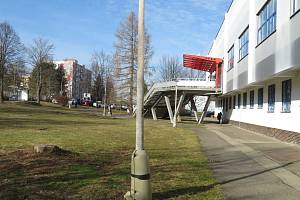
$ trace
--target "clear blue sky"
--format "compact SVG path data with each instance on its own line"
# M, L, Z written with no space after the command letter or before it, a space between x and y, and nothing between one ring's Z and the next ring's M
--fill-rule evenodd
M130 10L137 11L138 0L0 0L0 21L7 21L12 24L15 29L20 36L25 45L31 44L33 38L42 37L51 41L55 46L55 54L54 59L62 59L66 57L72 57L77 58L79 62L88 66L90 61L91 53L95 50L103 50L111 53L114 51L115 33L121 21L126 18ZM232 0L146 0L146 25L148 30L152 37L152 45L155 53L151 64L155 66L162 55L175 55L182 56L183 53L200 54L206 55L221 24L224 14L227 10Z

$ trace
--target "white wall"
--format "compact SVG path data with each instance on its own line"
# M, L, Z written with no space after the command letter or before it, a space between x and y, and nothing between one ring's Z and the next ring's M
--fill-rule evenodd
M296 124L300 117L300 79L299 75L300 67L300 13L292 17L290 13L290 0L277 0L277 16L276 31L262 43L258 45L257 40L258 13L268 0L234 0L230 10L225 15L225 20L212 46L209 56L215 57L224 58L223 77L223 95L219 98L223 98L230 95L240 93L243 99L243 92L248 91L247 109L235 109L223 114L224 116L232 120L264 126L277 128L292 131L300 132L300 126ZM291 113L281 113L281 85L283 80L288 79L292 76L292 98ZM239 61L239 37L248 25L249 27L249 52L248 56ZM267 97L268 87L272 83L276 83L276 96L275 113L268 113ZM228 57L227 52L234 43L235 49L235 64L233 69L228 72ZM264 105L263 109L257 109L257 91L260 86L264 87ZM250 110L249 103L249 91L255 89L255 108Z
M262 86L264 89L264 100L263 109L258 109L257 99L258 92L258 88L262 87L255 87L244 89L237 93L233 93L231 96L241 94L241 106L239 110L236 104L236 109L232 109L227 112L224 112L224 117L231 120L243 122L257 125L276 128L291 131L300 132L300 127L299 123L300 115L300 75L292 78L292 92L291 113L282 113L282 81L289 79L290 78L283 78L275 80L271 80L264 83ZM275 113L268 113L268 86L272 84L276 84L276 89L275 96L276 94L275 105ZM249 100L251 90L255 91L255 101L254 109L250 109L250 104ZM245 110L243 107L243 93L247 91L247 107Z
M274 33L262 43L258 46L257 39L257 26L258 18L257 13L268 0L254 0L250 1L246 0L235 0L232 5L228 13L225 14L225 20L212 46L209 56L214 57L224 58L223 79L223 92L226 93L236 90L243 89L249 84L264 81L270 79L276 74L282 73L287 70L296 68L300 66L300 59L296 52L300 52L300 28L296 28L300 26L300 13L292 18L290 18L290 0L277 0L277 21L276 32ZM243 32L249 25L249 55L241 61L239 59L239 37ZM227 53L234 43L235 61L234 69L228 71L228 57Z

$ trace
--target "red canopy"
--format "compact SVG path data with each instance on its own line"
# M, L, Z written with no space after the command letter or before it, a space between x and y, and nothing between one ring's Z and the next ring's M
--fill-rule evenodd
M223 60L218 58L214 58L201 56L190 55L184 54L183 57L183 61L184 67L190 68L198 70L210 72L211 73L217 70L217 66L221 63L223 62Z

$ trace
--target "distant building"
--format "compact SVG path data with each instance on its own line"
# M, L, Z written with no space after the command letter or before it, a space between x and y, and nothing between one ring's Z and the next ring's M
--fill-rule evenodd
M23 74L25 75L21 75L20 86L21 87L28 90L29 86L30 76L30 74Z
M54 61L54 63L58 69L58 67L63 67L67 81L66 88L67 97L70 98L78 99L82 99L85 92L86 93L91 93L91 87L92 73L90 70L86 69L84 65L80 65L76 59L70 59L68 58L61 61Z

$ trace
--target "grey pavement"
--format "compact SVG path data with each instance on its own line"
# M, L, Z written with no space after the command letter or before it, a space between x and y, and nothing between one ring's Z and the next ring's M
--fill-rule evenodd
M204 150L207 155L217 181L223 190L226 199L277 200L300 200L300 146L291 144L284 143L278 140L256 133L252 132L230 125L221 125L212 123L208 123L202 128L196 129Z

